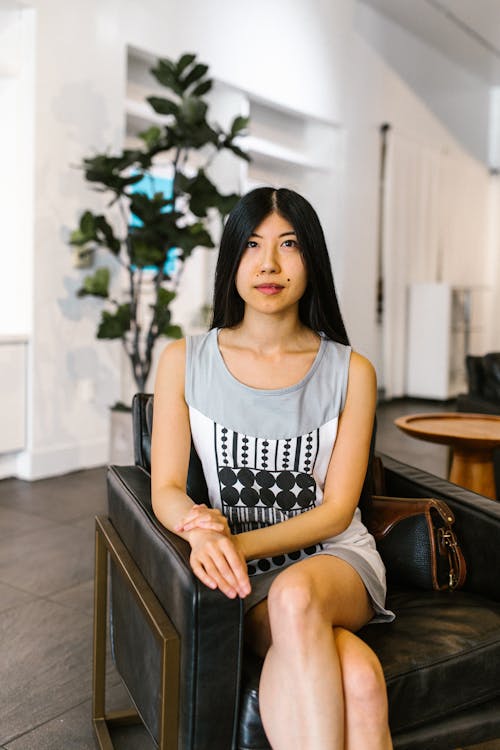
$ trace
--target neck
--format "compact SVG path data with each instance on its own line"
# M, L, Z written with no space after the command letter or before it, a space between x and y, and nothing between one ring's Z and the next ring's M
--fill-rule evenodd
M317 337L310 329L303 325L298 316L298 308L293 311L288 310L284 315L270 315L246 308L243 319L235 330L239 339L244 340L245 346L262 353L270 353L290 350L291 346L301 348L306 341L311 341L312 336Z

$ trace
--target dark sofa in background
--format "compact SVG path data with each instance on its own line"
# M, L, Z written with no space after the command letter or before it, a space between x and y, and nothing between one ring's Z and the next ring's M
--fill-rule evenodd
M500 352L492 352L482 356L467 355L466 360L467 382L468 389L467 393L458 395L457 400L457 410L461 412L500 415ZM500 449L495 449L494 454L495 480L497 500L500 500Z

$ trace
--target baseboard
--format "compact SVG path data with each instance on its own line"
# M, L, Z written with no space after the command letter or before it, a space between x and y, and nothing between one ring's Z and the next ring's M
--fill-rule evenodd
M5 454L0 456L0 479L17 476L17 454Z
M9 474L25 480L35 480L108 464L109 457L109 443L107 439L98 439L72 445L60 446L55 446L48 448L39 448L33 451L24 451L17 455L15 471Z

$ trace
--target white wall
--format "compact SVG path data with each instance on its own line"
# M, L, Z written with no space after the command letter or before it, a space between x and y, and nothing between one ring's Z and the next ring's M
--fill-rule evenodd
M31 222L26 223L26 216L32 216L33 206L33 124L34 92L33 39L34 35L33 14L14 7L1 7L0 12L0 163L2 167L2 177L0 181L0 220L2 228L2 240L0 244L0 255L2 270L0 277L0 334L25 335L31 331L31 305L32 297L31 274Z
M380 365L380 344L375 315L376 303L376 285L379 159L380 155L380 124L385 123L418 142L460 154L464 153L460 145L431 111L360 35L353 33L347 75L350 93L344 113L344 119L347 136L346 170L343 211L344 229L342 254L338 275L340 294L347 327L354 345L376 364Z
M435 48L404 29L393 21L362 2L356 0L354 18L355 28L379 54L391 69L395 70L404 81L475 158L488 165L489 154L489 123L490 89L488 84L458 65Z

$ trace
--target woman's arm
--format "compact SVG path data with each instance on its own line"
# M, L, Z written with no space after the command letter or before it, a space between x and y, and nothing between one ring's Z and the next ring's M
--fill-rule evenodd
M345 405L339 419L337 436L326 476L322 505L279 524L239 535L239 540L246 559L251 559L293 551L319 542L345 531L351 522L359 500L367 468L376 404L376 375L373 367L367 359L353 351L350 360L347 391Z
M190 434L188 408L184 398L185 358L185 341L181 340L170 345L163 351L158 367L155 386L151 454L151 482L153 511L162 524L173 531L184 516L193 509L194 503L185 492L190 452ZM183 538L188 539L188 533L180 533Z
M341 533L349 526L358 503L366 472L373 426L376 403L376 377L373 365L365 358L353 351L350 361L345 407L339 419L338 433L326 476L323 503L319 506L281 523L256 530L239 534L236 538L236 543L247 560L289 552L309 546ZM194 529L198 523L189 513L184 520L183 529Z
M151 458L151 482L153 511L163 525L189 542L192 549L190 561L194 572L208 587L221 589L227 596L245 596L250 589L246 567L242 553L236 548L229 533L226 521L219 512L205 508L203 521L197 528L183 529L182 521L189 514L196 517L201 509L186 495L186 485L190 454L191 440L188 409L184 395L186 345L184 339L170 345L164 350L159 363L155 386Z

